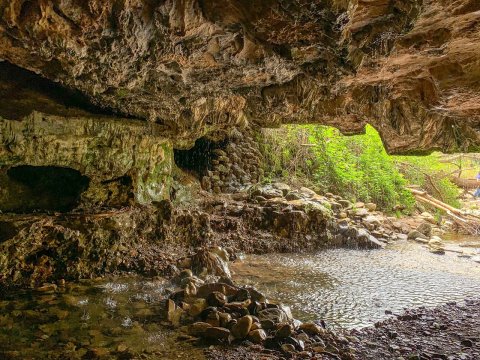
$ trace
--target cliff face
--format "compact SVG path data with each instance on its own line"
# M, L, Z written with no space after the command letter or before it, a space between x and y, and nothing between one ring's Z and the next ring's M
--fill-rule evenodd
M95 106L107 111L156 123L174 136L176 147L187 147L200 137L219 138L235 126L253 123L263 126L275 126L282 123L322 123L336 126L346 133L360 133L367 122L379 129L389 151L393 153L439 149L450 151L458 149L471 150L480 144L480 2L476 0L177 0L1 0L0 5L0 58L82 94L89 105L80 111L89 111ZM40 89L25 91L17 109L5 103L0 104L0 115L9 119L24 117L25 106L35 109L47 103ZM0 91L3 98L12 93L14 79L8 75L0 78ZM52 105L57 115L69 115L72 110L68 107ZM7 73L9 65L2 64L2 71Z

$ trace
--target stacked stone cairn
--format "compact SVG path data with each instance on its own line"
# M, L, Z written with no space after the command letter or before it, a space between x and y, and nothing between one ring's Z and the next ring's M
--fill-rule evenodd
M288 354L299 353L308 357L314 352L328 351L333 346L338 350L338 338L325 329L324 321L303 323L294 319L288 307L271 302L261 293L251 287L241 287L234 285L231 279L224 276L213 282L201 279L211 279L210 271L217 275L222 274L223 270L217 271L221 267L211 268L207 264L200 275L195 277L194 271L197 254L190 257L179 260L178 267L192 267L181 270L176 280L182 288L172 293L166 301L166 317L171 325L182 332L178 339L199 345L204 344L229 344L256 345ZM229 255L227 251L217 247L208 249L209 257L204 250L200 258L210 258L207 263L216 263L212 259L217 257L226 263Z
M213 160L211 160L211 167L202 179L202 189L216 193L231 193L243 189L247 186L258 183L263 176L262 161L262 155L254 138L255 131L251 130L246 130L242 132L234 130L231 135L226 141L227 145L222 148L213 149Z

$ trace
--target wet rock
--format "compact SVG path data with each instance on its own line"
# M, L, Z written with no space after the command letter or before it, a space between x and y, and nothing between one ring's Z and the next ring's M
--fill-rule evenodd
M265 295L264 295L255 289L253 288L247 288L247 289L249 292L251 300L254 301L262 303L266 302L266 298Z
M293 333L293 327L289 324L281 324L278 329L275 335L278 338L285 338L290 337Z
M207 299L206 299L209 306L220 307L221 307L227 303L227 297L223 293L216 291L214 291L207 296Z
M177 307L169 316L169 320L174 327L178 327L183 323L186 312L181 308Z
M55 284L48 283L36 288L37 291L42 292L55 292L57 289L57 285Z
M189 282L185 287L184 291L184 295L187 297L192 297L196 295L197 293L197 288L193 282Z
M247 315L248 316L244 316L238 320L237 324L235 324L232 328L232 334L235 338L242 339L246 337L249 333L250 332L253 321L252 317Z
M198 299L197 299L191 304L189 309L188 312L190 316L195 317L199 316L207 307L208 306L207 301L206 299L200 298Z
M188 269L185 269L180 272L179 277L181 279L189 278L193 277L193 275L192 270Z
M212 311L209 313L208 314L205 319L205 322L208 323L214 327L219 327L220 325L220 317L219 312L215 310L216 311Z
M267 336L266 332L262 329L257 329L250 331L248 335L248 340L249 340L256 344L260 344L264 342L266 340Z
M369 233L368 232L367 230L363 229L358 229L357 242L358 246L367 248L372 249L384 248L385 244L381 242Z
M267 319L268 320L261 320L260 323L262 328L269 330L269 329L273 329L275 326L275 322Z
M209 327L207 328L206 328L203 334L204 338L212 340L223 341L228 339L230 335L230 331L227 329L220 327Z
M215 247L209 248L209 251L219 256L223 261L227 262L230 260L230 256L227 250L221 247L217 246Z
M268 327L264 326L264 321L267 326L267 324L265 321L270 321L274 323L274 324L279 323L285 323L289 321L289 318L285 311L281 309L273 308L269 308L271 309L265 309L259 312L258 313L258 317L263 327L267 329Z
M234 300L237 301L242 302L248 300L246 299L250 299L250 292L246 289L240 289L235 295L235 296Z
M287 352L285 353L290 353L295 352L295 346L291 344L282 344L281 347L282 351Z
M232 320L232 316L230 314L226 313L219 313L220 326L226 328L228 328L228 326Z
M236 287L225 283L209 283L199 287L197 292L197 296L200 297L206 298L210 293L215 292L219 292L223 294L228 297L233 296L238 292L239 288Z
M209 324L204 322L197 322L192 324L191 324L188 329L189 334L196 337L202 337L207 329L211 327L213 327Z
M318 335L322 335L325 331L322 327L316 324L311 322L306 322L308 323L303 323L303 324L299 326L299 330L303 331L308 334L313 336Z
M213 251L210 249L199 249L192 257L192 268L196 273L202 275L200 276L213 275L222 276L230 278L231 274L226 260L224 260L224 255L217 255L218 250L213 249Z

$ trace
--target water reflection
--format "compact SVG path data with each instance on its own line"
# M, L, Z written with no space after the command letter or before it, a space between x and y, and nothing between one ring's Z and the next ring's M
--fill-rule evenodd
M314 255L281 255L249 256L233 265L236 280L241 283L254 285L265 292L271 298L277 299L291 306L295 316L303 320L325 319L333 327L339 326L349 328L367 326L376 321L386 318L385 311L401 312L405 307L434 306L450 301L461 300L467 297L478 297L480 286L480 265L467 258L460 258L458 252L447 251L446 255L434 255L416 243L403 242L392 245L389 249L381 251L362 251L343 249L327 250ZM453 251L462 251L466 244L475 243L478 239L449 243L447 248ZM473 244L469 251L477 252Z
M186 356L193 360L204 358L201 351L176 340L178 335L161 325L166 283L162 281L154 281L135 278L120 278L112 281L86 282L71 285L64 292L50 294L27 291L4 294L0 300L0 359L88 359L100 357L110 359L175 359Z

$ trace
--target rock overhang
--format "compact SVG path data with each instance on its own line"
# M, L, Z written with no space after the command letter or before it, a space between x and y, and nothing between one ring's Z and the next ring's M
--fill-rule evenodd
M141 0L130 1L58 0L47 2L14 0L0 3L0 58L81 93L93 104L123 116L129 116L158 124L175 139L176 147L187 147L200 137L222 138L232 128L252 124L268 127L289 123L318 123L335 126L347 134L359 133L368 122L379 131L388 151L392 153L425 152L438 149L445 151L476 150L480 142L480 71L480 15L478 2L469 0L443 1L410 0L361 2L357 0L329 1L280 0L256 1L175 0L160 2Z

